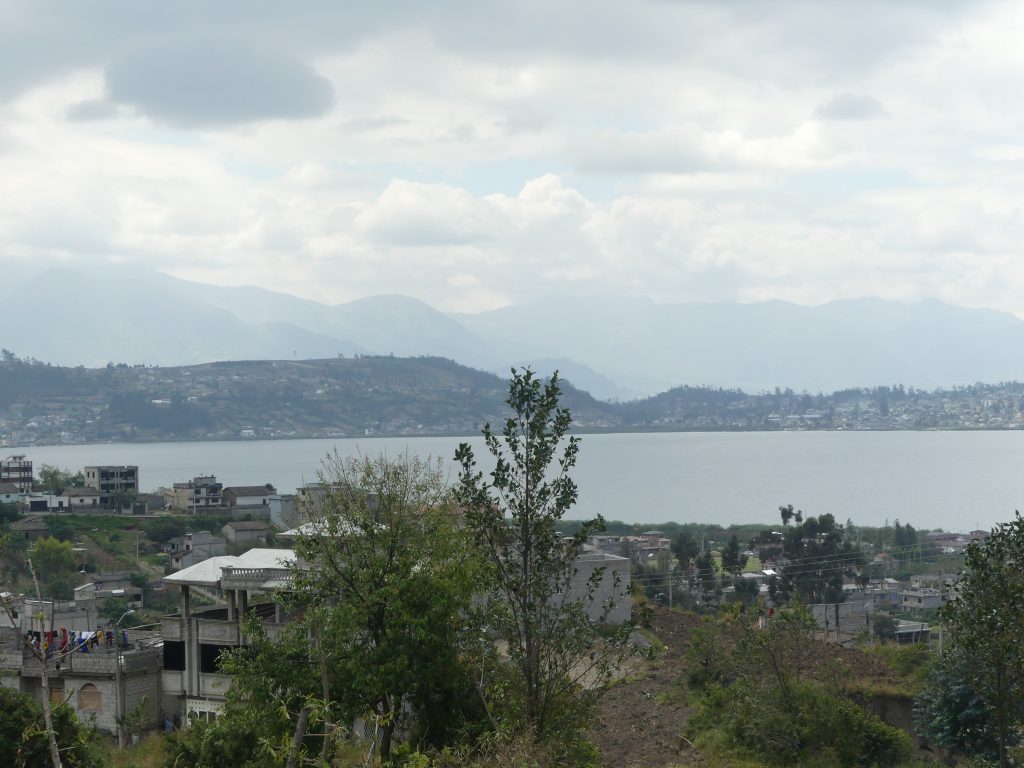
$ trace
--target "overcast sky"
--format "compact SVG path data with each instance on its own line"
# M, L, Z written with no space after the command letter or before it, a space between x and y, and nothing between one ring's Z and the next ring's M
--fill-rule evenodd
M910 300L927 297L1024 313L1024 43L1024 4L883 0L879 2L639 1L402 2L65 2L0 0L0 268L17 275L51 263L140 265L203 282L257 285L334 303L378 293L405 293L447 310L473 311L548 295L615 292L648 295L660 301L784 299L807 304L867 295Z

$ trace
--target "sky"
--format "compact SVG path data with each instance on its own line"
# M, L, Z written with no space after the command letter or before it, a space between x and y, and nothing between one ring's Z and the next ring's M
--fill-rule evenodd
M204 283L260 286L334 304L384 292L411 295L444 310L472 312L554 296L638 294L663 302L778 299L815 305L839 298L873 296L910 301L927 298L1024 314L1024 98L1024 4L942 0L622 2L600 0L349 3L240 1L155 3L0 0L0 268L9 276L28 275L48 266L150 268Z

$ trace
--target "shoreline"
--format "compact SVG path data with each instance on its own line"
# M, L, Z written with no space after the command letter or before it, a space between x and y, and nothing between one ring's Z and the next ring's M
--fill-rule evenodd
M192 443L200 444L215 443L258 443L315 440L329 441L348 440L382 440L411 439L464 438L480 437L482 432L469 433L455 432L409 433L378 433L370 435L347 435L327 436L305 435L249 437L232 436L203 437L170 437L151 439L68 442L39 442L17 445L0 445L0 452L29 450L39 448ZM1017 427L937 427L922 429L886 427L849 429L844 428L796 429L750 428L746 427L727 428L639 426L630 428L589 426L572 428L569 434L578 435L651 434L752 434L775 433L782 434L813 433L916 433L1003 432L1020 432L1024 429Z

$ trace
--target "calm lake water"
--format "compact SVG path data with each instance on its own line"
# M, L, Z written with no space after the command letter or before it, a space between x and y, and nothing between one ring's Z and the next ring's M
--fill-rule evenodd
M574 519L601 513L608 519L635 522L777 522L777 506L790 503L810 514L833 513L841 522L851 518L858 525L879 525L897 518L915 526L960 531L986 527L1011 518L1015 509L1024 507L1024 432L809 432L584 434L575 476L581 492ZM410 453L444 457L456 475L451 459L460 440L472 443L481 461L485 452L481 438L433 437L320 440L86 445L3 449L3 454L24 453L35 462L79 469L88 464L138 464L144 491L212 472L226 485L273 483L281 493L291 492L304 481L314 480L323 457L335 447L341 455Z

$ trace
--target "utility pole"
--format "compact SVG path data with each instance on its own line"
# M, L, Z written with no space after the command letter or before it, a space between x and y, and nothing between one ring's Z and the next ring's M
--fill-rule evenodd
M125 698L124 683L122 673L122 657L121 640L119 636L120 624L126 617L135 613L134 609L129 609L114 623L115 663L115 720L119 747L124 748L126 743L125 712Z

